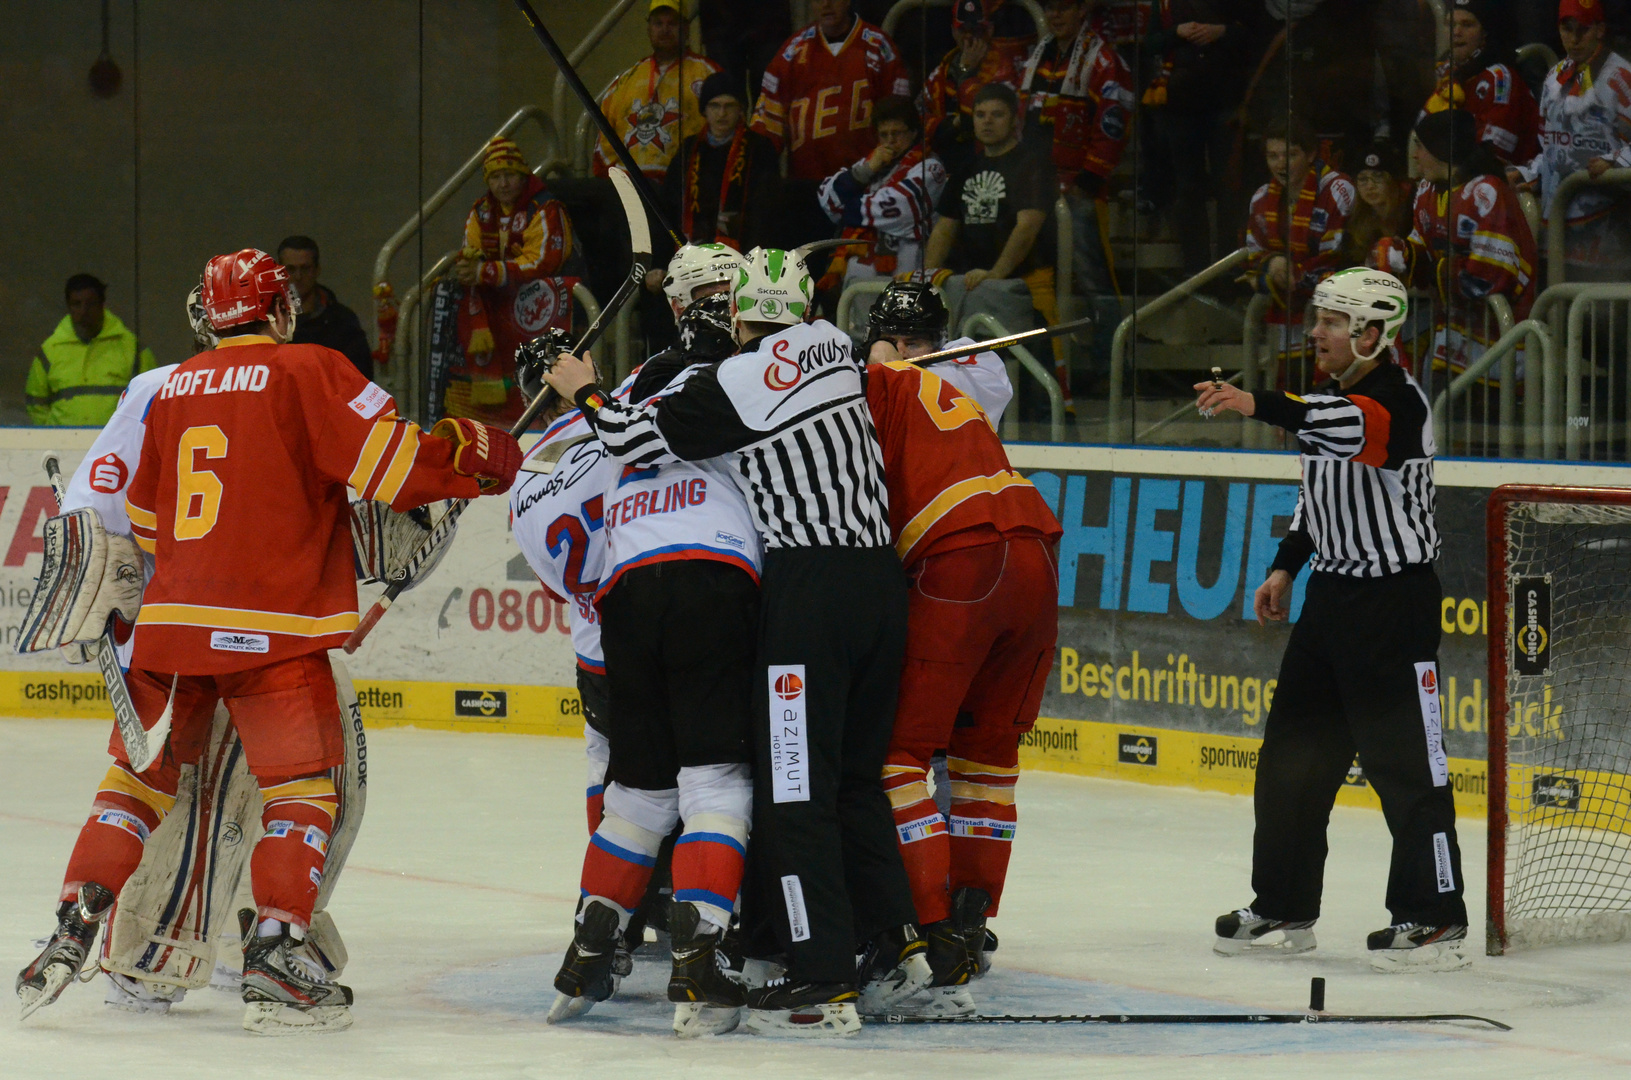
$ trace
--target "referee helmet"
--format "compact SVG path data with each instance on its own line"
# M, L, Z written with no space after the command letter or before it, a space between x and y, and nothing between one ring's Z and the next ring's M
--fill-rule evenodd
M1340 312L1347 315L1350 321L1349 334L1354 346L1354 359L1361 361L1374 359L1393 343L1408 313L1408 293L1399 279L1386 271L1357 267L1339 271L1318 284L1309 307ZM1357 342L1371 324L1380 324L1380 334L1373 350L1365 354L1358 352Z
M804 321L813 297L814 283L798 253L774 248L756 248L746 254L732 290L734 319L782 325L793 325Z

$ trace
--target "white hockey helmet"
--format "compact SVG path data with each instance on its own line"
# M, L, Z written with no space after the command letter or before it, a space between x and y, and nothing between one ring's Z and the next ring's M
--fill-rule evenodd
M1338 271L1317 285L1309 307L1340 312L1350 316L1350 340L1355 344L1372 323L1381 323L1381 333L1374 349L1369 354L1354 353L1356 362L1374 359L1393 343L1408 314L1409 299L1407 289L1397 277L1383 270L1357 267Z
M743 263L743 255L727 245L719 243L694 244L688 243L679 248L668 265L663 282L663 290L677 319L693 301L695 288L726 282L734 285L737 274Z
M809 310L814 291L814 283L802 260L794 253L775 248L755 248L744 256L732 294L732 310L734 320L790 325L802 322Z
M187 296L186 303L187 316L195 341L195 346L201 350L214 349L220 342L202 304L202 283L194 286Z

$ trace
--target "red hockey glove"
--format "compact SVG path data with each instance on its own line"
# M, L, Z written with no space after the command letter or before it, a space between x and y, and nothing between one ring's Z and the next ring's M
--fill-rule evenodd
M465 418L444 418L433 427L430 435L445 439L454 444L453 463L456 474L476 477L483 494L488 495L502 494L510 489L524 457L516 440L505 431Z

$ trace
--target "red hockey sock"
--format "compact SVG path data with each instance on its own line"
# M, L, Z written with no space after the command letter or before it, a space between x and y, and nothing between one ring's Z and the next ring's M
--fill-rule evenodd
M147 838L174 806L180 769L170 760L138 776L124 762L116 762L109 768L93 803L91 815L82 828L66 871L60 900L74 899L83 883L94 882L107 888L116 896L139 864Z
M1017 820L1014 792L1019 770L951 757L948 761L952 793L949 888L954 892L963 886L984 889L992 897L987 915L996 916L1008 867Z
M265 831L253 852L250 865L252 888L260 919L273 918L305 930L310 921L321 881L330 835L339 800L331 777L327 774L294 778L258 778L264 802L262 821Z
M673 900L696 904L706 918L721 929L728 927L742 879L747 835L747 821L719 814L700 813L685 822L685 830L676 841L672 861Z
M950 918L948 876L951 854L946 821L928 792L925 766L892 753L884 771L883 783L892 807L901 854L912 892L919 923L925 925Z
M609 813L602 818L590 839L582 869L581 888L584 895L602 897L619 906L625 916L632 914L641 902L654 869L663 836L641 828Z

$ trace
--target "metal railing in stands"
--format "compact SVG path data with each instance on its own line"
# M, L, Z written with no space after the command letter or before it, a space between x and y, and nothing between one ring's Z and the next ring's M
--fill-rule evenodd
M583 61L608 35L617 24L641 0L616 0L601 19L578 43L568 54L567 59L573 68L579 68ZM568 130L567 115L570 104L577 101L575 96L568 93L565 73L558 71L552 84L551 115L556 132Z
M1064 397L1056 379L1024 344L1016 344L1005 350L1013 355L1020 365L1041 385L1049 400L1050 414L1050 441L1058 443L1066 441ZM964 337L975 337L975 331L983 328L993 337L1006 336L1013 333L991 314L978 312L963 320L961 331ZM1018 406L1017 399L1010 405L1003 438L1017 438ZM1008 428L1009 422L1013 425L1011 435Z
M1631 453L1627 440L1627 418L1631 416L1631 380L1628 376L1625 320L1615 318L1615 303L1631 303L1631 284L1585 284L1569 299L1563 375L1562 431L1566 460L1625 460ZM1598 317L1598 304L1607 303L1607 317ZM1617 321L1623 326L1617 343L1615 331ZM1588 332L1591 340L1590 350L1585 347Z
M1175 286L1127 316L1118 325L1113 336L1110 355L1109 390L1106 419L1106 440L1110 442L1126 441L1132 436L1130 406L1132 395L1127 376L1126 354L1129 342L1133 340L1140 320L1146 320L1197 292L1200 288L1227 275L1245 263L1247 252L1244 247L1230 253L1199 273Z
M1546 226L1548 265L1547 284L1553 286L1566 282L1567 228L1556 227L1557 223L1566 221L1567 205L1583 186L1631 185L1631 168L1610 168L1594 179L1584 170L1574 172L1559 182L1549 206Z

